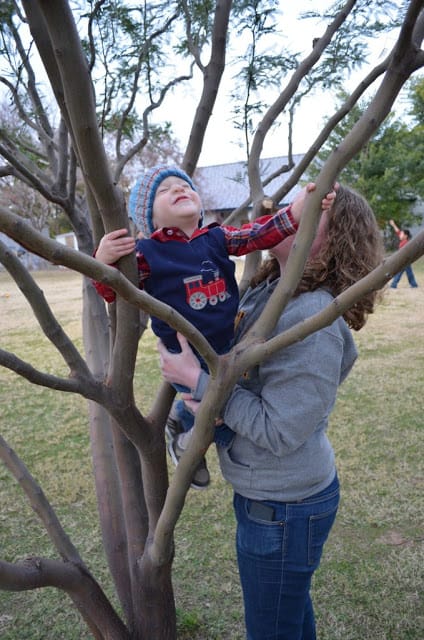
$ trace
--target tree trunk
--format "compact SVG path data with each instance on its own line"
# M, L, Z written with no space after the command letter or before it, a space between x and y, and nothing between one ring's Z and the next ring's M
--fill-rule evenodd
M142 558L139 563L139 597L135 603L138 636L135 635L136 640L176 640L176 610L171 579L172 565L172 560L165 564L160 566L155 565L152 561L149 552L148 544Z

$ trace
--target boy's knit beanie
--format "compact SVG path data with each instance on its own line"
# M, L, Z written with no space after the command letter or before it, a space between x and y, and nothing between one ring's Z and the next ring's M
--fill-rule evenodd
M187 182L194 191L197 191L190 177L182 170L174 166L169 166L159 165L151 168L144 173L137 181L130 193L128 207L129 216L146 238L149 238L155 229L153 223L153 204L157 188L164 179L170 176L175 176L180 178Z

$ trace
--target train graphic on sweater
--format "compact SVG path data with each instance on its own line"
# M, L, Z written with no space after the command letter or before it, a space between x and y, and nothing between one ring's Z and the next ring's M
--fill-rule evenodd
M188 277L183 280L186 290L186 299L191 308L198 310L203 309L208 303L213 306L220 302L224 302L230 295L227 291L226 282L224 278L219 276L219 270L215 268L211 269L212 264L209 261L203 264L206 268L202 269L202 273L198 275Z

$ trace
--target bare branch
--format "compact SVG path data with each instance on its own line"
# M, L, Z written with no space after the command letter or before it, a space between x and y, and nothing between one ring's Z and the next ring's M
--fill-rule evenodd
M79 566L84 566L83 562L76 549L63 529L53 509L47 499L41 488L29 472L24 464L4 439L0 435L0 458L21 486L28 498L33 509L43 523L50 538L63 559Z
M134 106L139 87L139 81L142 65L152 44L159 36L168 31L172 24L178 17L178 11L168 18L162 26L154 31L147 39L140 52L136 69L133 78L132 89L128 103L122 114L118 127L116 141L116 155L119 162L119 173L117 170L116 175L119 176L124 166L139 150L145 146L149 137L148 133L147 116L152 110L159 107L169 89L180 82L191 78L192 74L176 79L166 87L162 89L159 101L155 101L151 100L151 104L145 111L143 115L143 138L122 157L121 148L122 132L128 117Z
M205 69L200 58L200 50L198 46L194 41L192 30L192 23L190 10L186 1L187 0L182 0L182 7L184 12L185 20L185 30L187 41L188 48L193 57L196 64L199 69L204 73Z
M193 175L196 166L202 149L206 129L213 110L221 80L225 67L226 41L232 0L224 0L216 4L211 46L211 54L209 64L204 68L203 79L203 89L194 118L182 164L189 175Z
M41 0L39 4L42 10L49 34L57 65L62 81L63 92L69 118L70 126L85 179L90 185L100 210L107 220L112 211L116 217L121 212L123 222L122 198L112 183L109 166L97 123L93 88L88 71L87 61L84 56L75 23L68 3L62 0L52 3Z
M90 398L90 394L86 395L87 390L82 381L76 378L61 378L50 374L44 373L34 368L33 366L14 355L4 350L0 349L0 365L3 366L21 376L30 382L48 388L67 392L78 393ZM99 394L91 394L96 396Z
M0 206L0 229L14 239L30 250L41 255L53 263L63 265L111 287L127 301L145 311L162 319L178 331L182 332L205 359L212 371L215 369L217 358L216 354L207 341L190 323L171 307L157 300L131 283L119 270L101 263L94 259L46 237L33 229L30 225L8 210Z
M320 215L320 201L331 188L340 172L370 138L390 111L395 99L417 64L417 49L412 41L413 27L413 5L422 4L412 2L406 19L392 53L388 67L382 82L371 103L341 144L331 154L320 173L316 182L317 186L316 191L307 196L299 228L286 265L285 277L281 279L262 314L249 333L252 338L258 335L265 336L269 334L295 289L303 271ZM279 301L274 307L273 300ZM415 12L419 11L415 5Z
M96 50L93 33L93 23L96 18L98 12L101 7L105 4L106 0L97 0L89 16L88 29L88 34L90 53L89 68L91 72L94 68L96 57Z
M67 592L82 615L96 640L104 640L108 638L116 640L130 640L130 634L116 613L100 587L89 573L71 562L65 563L55 560L40 558L31 558L14 564L0 560L0 584L4 590L19 591L44 587L56 587Z
M46 177L35 164L28 160L10 140L7 146L0 144L0 153L15 169L21 179L29 184L49 201L54 202L66 209L67 205L66 199L58 195L54 195L51 190L51 180Z
M16 87L9 81L4 77L0 77L0 82L6 86L10 92L14 103L20 118L24 122L32 129L35 131L40 138L46 138L46 132L42 128L38 127L29 117L23 106L18 92ZM46 142L51 143L51 138L47 136Z
M27 91L32 103L35 116L35 122L30 120L27 116L24 117L25 121L36 131L46 151L53 169L54 170L56 166L56 162L54 150L53 131L38 91L34 72L29 60L29 56L24 47L18 31L11 20L8 24L15 42L22 64L25 69L28 79ZM16 91L11 90L18 108L21 107L15 96ZM22 115L22 108L18 112Z
M117 182L125 166L128 162L130 160L145 147L149 139L149 122L148 117L153 111L160 107L169 91L175 86L184 81L190 80L193 76L191 69L190 74L176 77L162 88L160 92L159 97L156 101L152 101L150 105L144 110L142 118L143 122L143 137L125 153L125 155L120 154L117 140L117 156L119 160L116 166L114 180Z
M18 173L15 168L10 165L4 165L0 167L0 177L4 177L11 176L18 177Z
M369 87L386 71L389 63L390 57L388 56L383 62L375 67L358 85L337 111L328 121L303 157L285 183L272 196L276 202L280 201L298 182L300 178L318 152L327 140L332 131L343 118L356 105L360 98Z
M348 15L355 5L356 0L348 0L342 9L336 16L332 23L328 26L325 33L319 40L314 47L311 53L303 60L294 73L283 91L275 102L269 109L258 126L253 139L249 161L249 175L250 191L253 202L260 201L263 197L263 191L260 177L258 169L260 163L258 163L262 150L265 137L276 120L295 93L298 87L300 82L319 59L326 46L330 43L331 39L346 19Z
M367 293L381 289L395 274L424 255L424 230L413 238L404 247L388 258L379 266L366 276L337 296L328 307L303 322L278 335L264 343L255 345L249 351L241 349L240 354L243 361L243 368L249 368L266 358L279 349L286 347L329 325L349 309Z
M3 242L0 241L0 260L8 270L24 295L30 304L43 332L46 336L59 352L69 367L71 378L79 378L80 384L84 378L86 384L95 383L87 366L84 360L79 353L72 341L66 334L61 327L54 316L46 300L42 291L30 274L24 267L19 259L9 251L7 249Z
M77 567L71 563L65 565L61 562L57 560L51 560L39 558L29 558L25 560L17 563L11 563L0 560L0 584L3 589L11 591L20 591L34 589L48 586L52 586L67 590L75 589L79 580L81 580L81 574Z

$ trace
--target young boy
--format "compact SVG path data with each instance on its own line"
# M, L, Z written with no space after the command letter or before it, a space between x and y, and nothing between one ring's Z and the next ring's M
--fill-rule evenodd
M144 239L136 241L128 235L128 229L118 229L107 234L101 239L95 258L109 265L136 249L140 288L177 310L205 336L219 355L231 349L234 333L234 322L238 308L239 296L234 264L229 255L241 256L257 250L269 249L296 232L303 204L303 197L296 199L293 205L279 211L272 216L265 216L239 229L214 223L201 228L203 213L200 197L190 177L178 167L156 166L147 171L133 187L129 201L129 214L142 234ZM180 347L175 330L158 318L151 317L152 329L169 351L180 352ZM193 488L205 488L209 483L209 474L204 461L195 472L192 484ZM100 283L95 283L97 291L110 303L115 299L115 291ZM176 443L170 441L168 449L176 464L181 454L175 448ZM191 424L187 424L188 414L185 410L180 416L185 431L189 430L195 418L190 416ZM330 195L323 203L323 208L332 201Z

